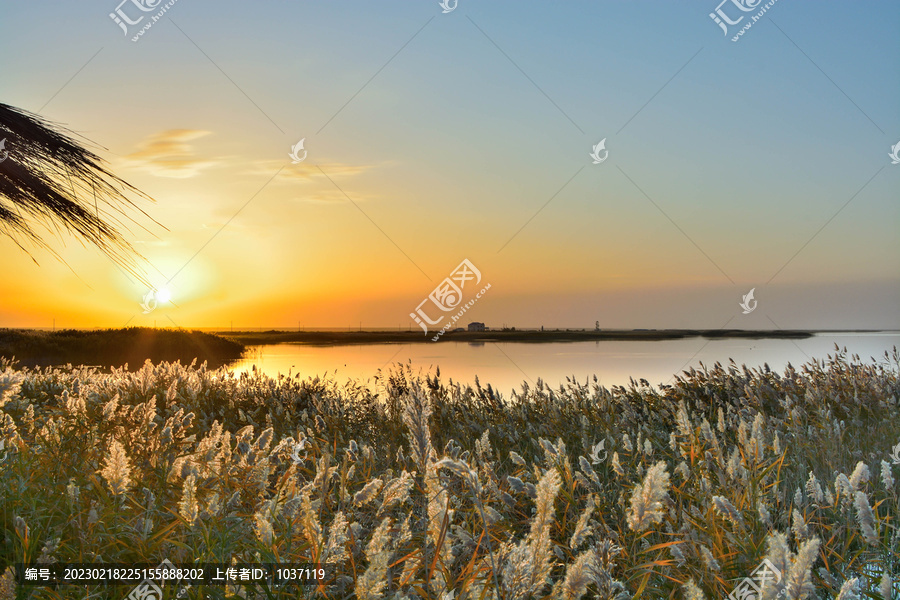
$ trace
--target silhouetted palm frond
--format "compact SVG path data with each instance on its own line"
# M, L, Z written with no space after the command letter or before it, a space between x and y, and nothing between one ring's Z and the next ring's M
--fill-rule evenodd
M0 103L0 141L6 140L0 152L0 185L0 232L11 237L18 246L27 252L21 241L49 249L47 243L34 227L39 223L47 227L64 228L77 237L96 246L116 263L141 279L138 273L136 259L142 258L120 232L122 225L113 212L133 221L122 209L135 210L147 217L126 194L132 194L148 200L152 199L109 171L100 157L76 140L74 133L33 113Z

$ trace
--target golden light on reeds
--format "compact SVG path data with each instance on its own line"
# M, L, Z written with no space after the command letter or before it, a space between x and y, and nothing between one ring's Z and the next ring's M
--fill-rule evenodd
M218 371L167 363L105 374L86 368L19 371L0 361L0 381L5 391L0 438L11 451L0 463L0 506L13 517L13 555L72 562L101 546L109 549L103 559L118 562L192 562L208 551L222 556L277 557L284 562L326 564L329 575L315 590L321 597L404 597L425 589L430 596L613 598L623 593L696 598L724 597L765 558L783 576L764 587L762 598L802 599L814 591L850 599L857 590L897 593L890 565L900 559L900 536L892 526L900 509L889 458L890 442L900 441L900 405L885 389L900 389L896 368L886 364L847 364L840 354L829 367L816 364L780 377L719 367L688 375L664 392L571 382L559 391L538 385L507 401L397 365L377 392L328 380L270 379L258 374L235 378ZM860 455L881 463L880 480L875 482ZM649 401L657 410L651 427L643 410ZM100 477L83 471L83 464L98 464ZM834 423L839 410L845 425Z

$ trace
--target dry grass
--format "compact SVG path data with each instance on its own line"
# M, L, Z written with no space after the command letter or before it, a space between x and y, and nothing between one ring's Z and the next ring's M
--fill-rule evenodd
M0 362L0 440L11 453L0 465L1 571L15 562L274 562L327 564L328 580L318 588L259 590L191 587L187 597L297 598L474 599L575 598L723 598L766 557L784 574L782 581L763 590L763 598L879 598L900 593L900 508L890 448L900 440L900 382L897 351L867 365L843 352L784 374L721 365L689 373L661 391L635 382L627 388L570 382L556 391L539 384L503 401L489 389L460 387L400 366L378 380L375 389L327 380L244 376L166 363L107 374L85 368L18 370ZM21 598L124 598L129 587L19 590ZM0 578L0 598L12 597L8 579Z

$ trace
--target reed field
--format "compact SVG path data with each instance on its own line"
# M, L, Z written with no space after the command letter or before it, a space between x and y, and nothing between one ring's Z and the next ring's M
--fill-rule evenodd
M189 598L315 598L406 599L647 598L724 599L767 559L781 576L764 582L759 598L900 598L900 374L898 350L867 362L836 348L832 356L783 372L719 364L686 372L669 386L653 387L643 380L608 390L595 382L570 382L558 389L528 384L510 398L501 398L488 386L465 387L399 364L367 384L234 373L177 363L147 363L135 372L78 367L27 369L5 360L0 366L0 495L0 598L127 598L131 586L19 586L12 580L15 563L315 563L326 569L319 586L190 587L180 593ZM178 586L167 586L166 599L176 597Z

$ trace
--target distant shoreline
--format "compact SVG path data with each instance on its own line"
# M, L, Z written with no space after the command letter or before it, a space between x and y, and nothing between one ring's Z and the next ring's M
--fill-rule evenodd
M148 359L155 363L163 361L180 361L186 365L196 358L198 363L206 362L212 369L240 359L246 349L241 343L220 336L198 331L140 328L96 330L59 330L54 332L16 329L0 329L0 358L13 359L22 366L33 367L45 367L69 364L119 368L127 363L132 369L139 369Z
M132 369L138 368L148 359L154 362L179 360L186 364L195 358L213 368L230 364L245 357L250 346L289 344L313 346L337 346L436 343L563 343L617 341L662 341L692 338L721 339L807 339L819 334L900 334L889 330L757 330L721 329L543 330L519 330L509 329L479 332L459 331L446 332L438 342L433 342L434 331L426 335L421 330L339 331L289 331L283 330L218 332L167 328L136 328L92 330L50 330L0 328L0 358L15 358L20 365L33 367L72 364L119 367L127 362Z
M431 342L434 333L426 335L419 331L279 331L252 332L242 331L217 333L222 337L236 341L246 346L280 344L287 343L310 345L354 345L388 343L502 342L519 343L542 343L598 341L653 341L676 340L694 337L703 337L711 339L737 338L754 339L808 339L818 332L802 330L745 330L735 329L713 330L681 329L660 330L565 330L526 331L506 330L475 332L446 332L438 342Z

